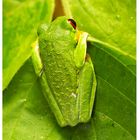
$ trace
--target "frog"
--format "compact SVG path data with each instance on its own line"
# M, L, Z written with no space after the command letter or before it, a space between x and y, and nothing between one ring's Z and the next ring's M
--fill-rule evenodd
M80 30L77 27L76 22L74 19L64 16L58 17L49 24L43 24L39 27L37 32L38 38L33 45L33 50L32 58L35 71L39 79L41 85L42 91L59 125L62 127L68 126L73 127L80 123L87 123L91 117L94 104L96 89L97 82L93 63L90 56L87 52L87 43L88 33Z

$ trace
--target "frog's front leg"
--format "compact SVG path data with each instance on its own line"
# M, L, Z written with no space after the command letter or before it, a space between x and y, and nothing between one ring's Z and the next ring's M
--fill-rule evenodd
M32 57L33 67L34 65L35 72L38 76L41 84L42 90L44 95L47 100L47 101L55 116L60 126L65 126L67 124L66 121L65 121L60 109L55 100L55 98L54 98L50 88L49 87L48 82L46 76L44 71L43 73L43 66L40 56L39 51L38 40L37 40L32 44L33 50Z
M78 87L77 91L78 95L78 100L79 122L86 122L90 119L93 106L95 94L96 88L96 80L93 63L92 62L90 57L87 53L86 55L87 47L87 38L88 34L86 32L82 32L78 31L79 32L78 37L78 44L74 52L74 58L76 67L78 68L80 72L78 76Z
M97 85L95 74L93 65L91 59L89 55L87 55L86 58L84 65L79 74L79 78L78 95L78 102L79 110L78 108L79 112L79 122L86 122L90 119L91 115L94 102L96 87L96 83Z
M78 43L76 47L74 52L74 56L75 64L77 68L81 68L84 64L86 55L87 46L86 41L87 43L87 39L88 33L79 31L77 31L76 38L78 39Z

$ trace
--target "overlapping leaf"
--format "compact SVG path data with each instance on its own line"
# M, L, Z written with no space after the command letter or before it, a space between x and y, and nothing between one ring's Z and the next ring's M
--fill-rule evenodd
M31 53L31 43L35 40L36 36L36 31L39 24L44 21L46 23L51 21L54 7L54 0L41 0L43 1L37 0L34 1L30 0L21 1L15 0L11 0L13 1L8 0L4 0L4 5L3 10L4 8L3 22L4 20L3 27L3 39L4 37L3 44L3 89L5 89L17 71L26 60L30 57Z

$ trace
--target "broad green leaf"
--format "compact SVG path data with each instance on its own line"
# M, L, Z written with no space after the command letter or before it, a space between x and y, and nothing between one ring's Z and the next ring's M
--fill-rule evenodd
M105 52L104 50L100 49L100 45L98 44L94 44L89 50L89 52L91 56L94 63L97 79L98 84L97 88L96 97L95 109L95 113L100 113L106 116L113 121L113 122L118 124L124 131L128 132L129 135L135 137L136 126L135 122L136 116L135 111L136 107L135 96L136 90L135 92L136 82L135 84L136 79L135 75L132 74L128 69L128 68L123 65L117 60L113 58L113 56ZM117 135L119 136L119 132Z
M4 140L46 140L44 139L50 140L54 140L52 139L58 140L63 139L64 135L57 123L47 104L45 99L41 91L41 89L37 81L37 78L34 72L34 70L30 59L26 63L19 71L15 76L11 82L8 87L4 92L3 99L3 136ZM58 132L60 131L61 133Z
M5 89L15 74L24 62L30 57L31 53L31 43L35 40L36 36L36 31L38 26L42 21L47 22L47 23L51 21L54 7L54 0L34 0L36 1L28 0L24 0L20 1L16 0L4 0L4 5L3 10L4 8L3 22L3 39L4 37L3 44L3 89Z
M75 127L71 128L72 127L66 127L62 128L58 125L56 120L53 115L41 91L40 85L36 76L30 59L21 68L17 74L16 74L6 90L4 91L3 98L3 136L4 140L20 140L18 139L27 140L43 140L41 139L48 140L71 140L69 139L76 140L111 140L113 136L114 140L122 140L126 139L129 140L133 140L134 138L130 133L127 128L127 126L120 125L118 122L122 120L112 120L112 116L108 112L104 112L103 109L108 108L105 104L108 100L114 110L114 106L111 102L109 96L114 100L113 92L117 100L121 100L112 88L107 91L113 94L106 93L104 96L104 92L99 88L101 86L106 88L106 83L100 84L100 79L98 79L99 83L98 82L98 91L97 93L95 107L94 106L95 113L93 113L92 118L89 123L84 124L80 124ZM121 110L126 112L122 115L127 115L127 111L131 110L134 107L126 108L126 106ZM129 105L130 103L122 97L122 101L128 102ZM119 115L119 112L113 116ZM127 119L129 123L131 121ZM102 97L105 101L103 102ZM121 105L119 102L118 106ZM114 113L118 111L117 109ZM125 119L123 119L123 120L125 123Z

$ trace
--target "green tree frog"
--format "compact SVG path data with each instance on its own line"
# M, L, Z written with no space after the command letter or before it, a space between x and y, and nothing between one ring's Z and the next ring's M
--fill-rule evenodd
M79 123L85 123L90 119L94 102L95 93L96 89L96 79L93 64L90 57L87 53L87 41L88 33L80 31L77 29L75 21L64 16L56 18L49 26L44 24L39 27L38 32L38 41L33 44L34 48L33 55L32 55L34 67L36 73L39 77L43 92L53 113L54 113L56 119L60 126L63 127L68 125L70 126L74 126Z

